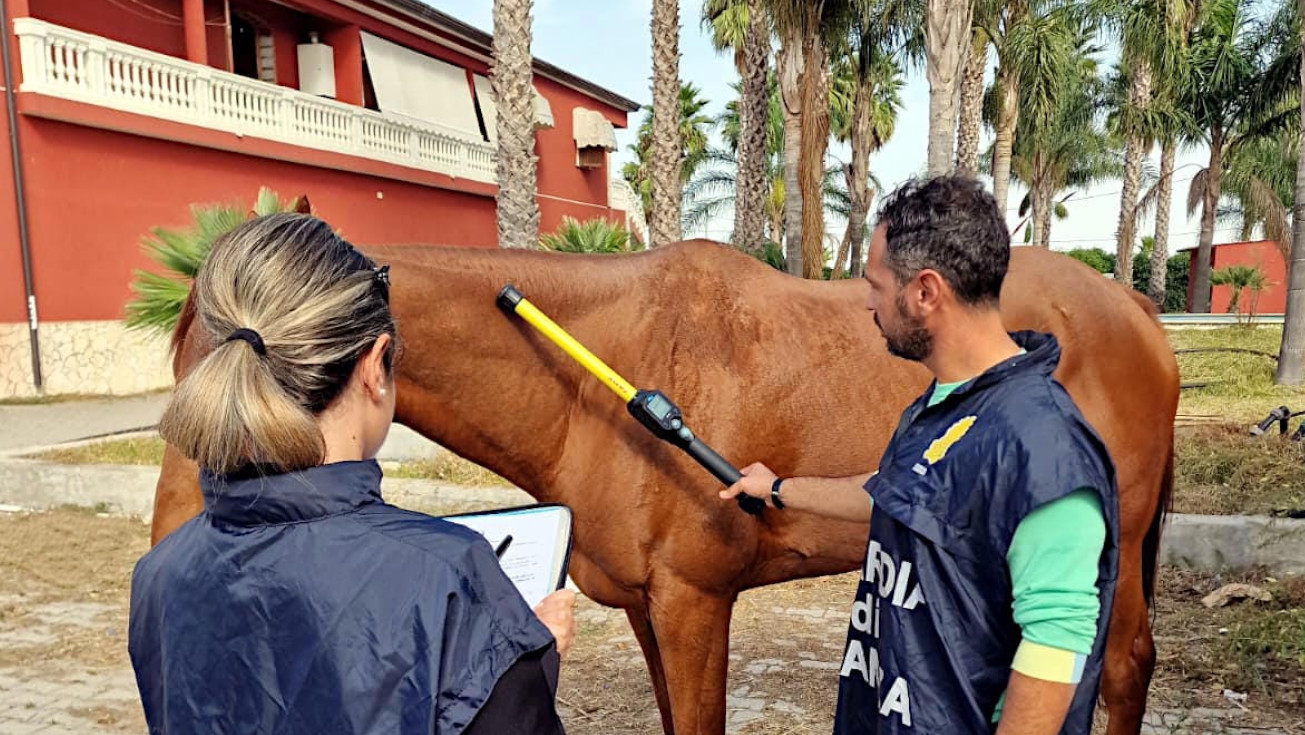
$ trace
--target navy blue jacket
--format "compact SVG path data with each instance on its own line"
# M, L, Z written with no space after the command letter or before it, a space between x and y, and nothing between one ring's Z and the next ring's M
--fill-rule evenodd
M381 470L374 461L336 463L285 475L226 481L201 473L205 510L168 536L138 562L132 579L129 646L150 733L412 734L463 733L490 695L497 681L519 658L552 646L553 638L505 576L485 538L458 525L384 504L379 493Z
M836 734L906 733L988 735L996 704L1007 686L1021 631L1013 619L1013 597L1006 555L1018 524L1034 509L1084 487L1099 492L1107 527L1105 548L1097 566L1101 608L1095 642L1061 733L1089 735L1117 571L1118 513L1113 467L1105 446L1052 375L1061 354L1053 336L1022 332L1011 336L1028 352L993 368L929 408L927 394L907 409L866 489L874 499L867 556L852 613L842 666L835 729Z

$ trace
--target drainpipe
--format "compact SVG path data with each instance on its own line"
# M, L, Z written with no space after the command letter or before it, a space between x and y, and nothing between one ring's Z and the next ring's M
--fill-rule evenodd
M12 37L9 31L9 18L5 0L0 0L0 22L4 23L3 42L0 57L3 69L3 78L13 172L19 243L21 253L29 328L29 334L34 387L39 391L43 389L41 366L38 317L32 270L23 174L11 60Z

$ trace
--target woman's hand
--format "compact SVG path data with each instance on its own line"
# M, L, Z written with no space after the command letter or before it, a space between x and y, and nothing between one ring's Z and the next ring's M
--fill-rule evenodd
M559 656L566 656L574 640L576 627L574 616L575 594L569 590L563 589L555 592L543 599L534 609L536 615L552 633L556 641Z

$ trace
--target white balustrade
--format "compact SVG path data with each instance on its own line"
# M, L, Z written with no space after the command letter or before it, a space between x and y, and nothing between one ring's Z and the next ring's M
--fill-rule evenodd
M22 92L30 92L181 123L315 149L353 155L487 183L495 183L495 146L457 131L406 118L399 118L211 68L31 18L16 18L13 23L21 47Z

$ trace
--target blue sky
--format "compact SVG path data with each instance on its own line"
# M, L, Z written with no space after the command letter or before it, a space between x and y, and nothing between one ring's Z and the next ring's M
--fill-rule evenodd
M642 103L650 102L651 71L650 31L651 0L534 0L533 55ZM928 87L922 69L910 72L902 96L903 106L893 139L871 159L871 169L887 189L919 172L924 166L928 124ZM700 2L681 0L680 76L701 88L713 114L718 114L734 95L729 85L737 80L731 57L715 53L699 22ZM1119 204L1119 182L1109 182L1077 192L1067 203L1069 218L1052 223L1053 248L1100 247L1113 251ZM1187 219L1185 206L1188 183L1208 156L1206 148L1180 150L1171 210L1170 249L1195 246L1200 215ZM424 0L435 7L484 30L492 30L492 0ZM631 143L641 115L632 114L630 128L617 134L622 149L613 156L617 168L631 157L625 146ZM725 240L732 226L730 221L717 221L705 231L684 234ZM1216 231L1216 241L1237 239L1237 230L1224 227ZM846 161L847 149L833 147L830 158ZM1153 227L1149 219L1139 223L1139 234L1150 234ZM1012 207L1023 193L1012 186ZM1020 220L1013 211L1008 217L1013 228ZM1158 169L1158 151L1151 158Z

